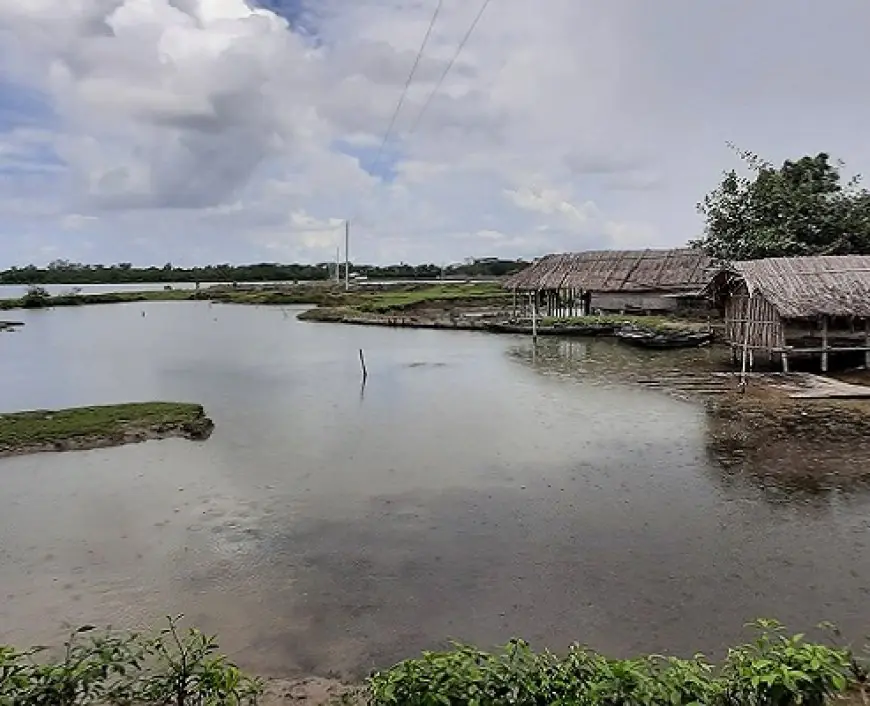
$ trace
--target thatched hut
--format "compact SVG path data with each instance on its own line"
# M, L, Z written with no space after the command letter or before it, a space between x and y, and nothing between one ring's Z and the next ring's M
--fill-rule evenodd
M724 313L726 338L731 347L733 360L747 360L750 368L760 353L769 361L781 364L784 371L788 372L790 359L797 357L819 357L822 372L827 372L831 355L864 353L864 362L870 368L870 256L819 256L811 257L777 258L733 263L723 268L713 279L708 289Z
M505 281L505 287L518 295L530 295L536 299L542 313L548 316L571 316L588 314L593 311L647 313L673 312L688 302L703 301L703 292L712 274L710 258L700 250L684 248L680 249L654 249L623 251L591 251L576 253L547 255Z

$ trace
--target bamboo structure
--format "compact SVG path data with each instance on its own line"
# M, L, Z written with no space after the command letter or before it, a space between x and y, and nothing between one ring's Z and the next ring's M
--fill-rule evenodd
M600 251L547 255L505 281L504 286L515 293L531 294L538 310L547 317L573 317L591 314L594 309L610 311L666 311L675 309L679 297L700 296L711 277L711 260L700 250L682 248L666 250Z
M870 256L820 256L814 257L780 258L734 263L721 269L707 288L724 313L725 337L731 348L733 361L748 359L751 369L755 352L765 355L769 363L780 363L784 372L788 372L795 357L818 357L821 371L828 372L832 355L864 352L864 365L870 367Z

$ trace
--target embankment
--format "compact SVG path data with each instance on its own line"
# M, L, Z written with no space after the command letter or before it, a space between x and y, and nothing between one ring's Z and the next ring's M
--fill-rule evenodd
M202 406L197 404L168 402L146 402L103 406L94 406L55 410L38 410L0 414L0 457L52 451L81 450L115 446L155 439L179 437L195 440L207 439L214 427L212 420L207 417Z

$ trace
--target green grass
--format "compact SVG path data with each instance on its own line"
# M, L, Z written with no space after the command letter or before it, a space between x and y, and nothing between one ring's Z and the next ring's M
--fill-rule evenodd
M202 406L197 404L168 402L147 402L102 406L93 406L56 410L39 410L0 414L0 452L16 452L51 444L62 444L76 440L121 438L125 433L142 431L159 432L182 430L197 437L197 430L204 432L211 423L204 414Z
M358 293L356 305L361 311L376 313L385 313L391 311L399 311L425 304L455 304L468 301L469 303L482 305L508 302L510 295L498 283L468 284L450 284L404 289L395 289Z
M381 289L346 291L333 287L324 285L286 287L256 290L226 288L193 290L165 290L88 294L68 294L49 297L35 304L25 297L0 301L0 310L80 306L85 305L158 301L185 301L206 300L230 304L274 306L308 304L324 307L355 307L357 312L384 313L403 310L428 303L433 305L467 303L484 305L507 302L509 296L498 283L479 284L405 285Z

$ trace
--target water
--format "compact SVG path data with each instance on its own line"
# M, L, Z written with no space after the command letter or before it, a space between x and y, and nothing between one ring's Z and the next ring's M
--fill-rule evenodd
M158 291L163 290L165 286L170 286L174 289L194 289L196 284L191 282L173 283L164 283L140 283L90 284L56 284L40 285L52 296L69 294L74 292L85 294L117 293L145 291ZM13 299L23 297L28 291L28 285L0 285L0 299Z
M352 677L456 638L487 645L518 635L558 650L576 639L612 653L717 651L746 635L741 625L754 617L772 615L803 631L823 619L837 621L851 638L866 634L870 557L867 548L870 495L861 489L773 496L753 482L728 477L708 459L703 407L639 385L631 379L680 366L713 366L711 351L649 355L604 341L542 341L534 353L527 339L460 332L416 331L299 323L289 310L171 302L23 312L24 330L0 336L1 406L7 410L155 399L201 401L218 424L210 441L171 440L93 451L0 460L0 640L26 644L56 638L64 622L140 626L177 612L221 636L222 645L246 667L271 675L337 672ZM361 390L358 350L364 348L370 377Z

